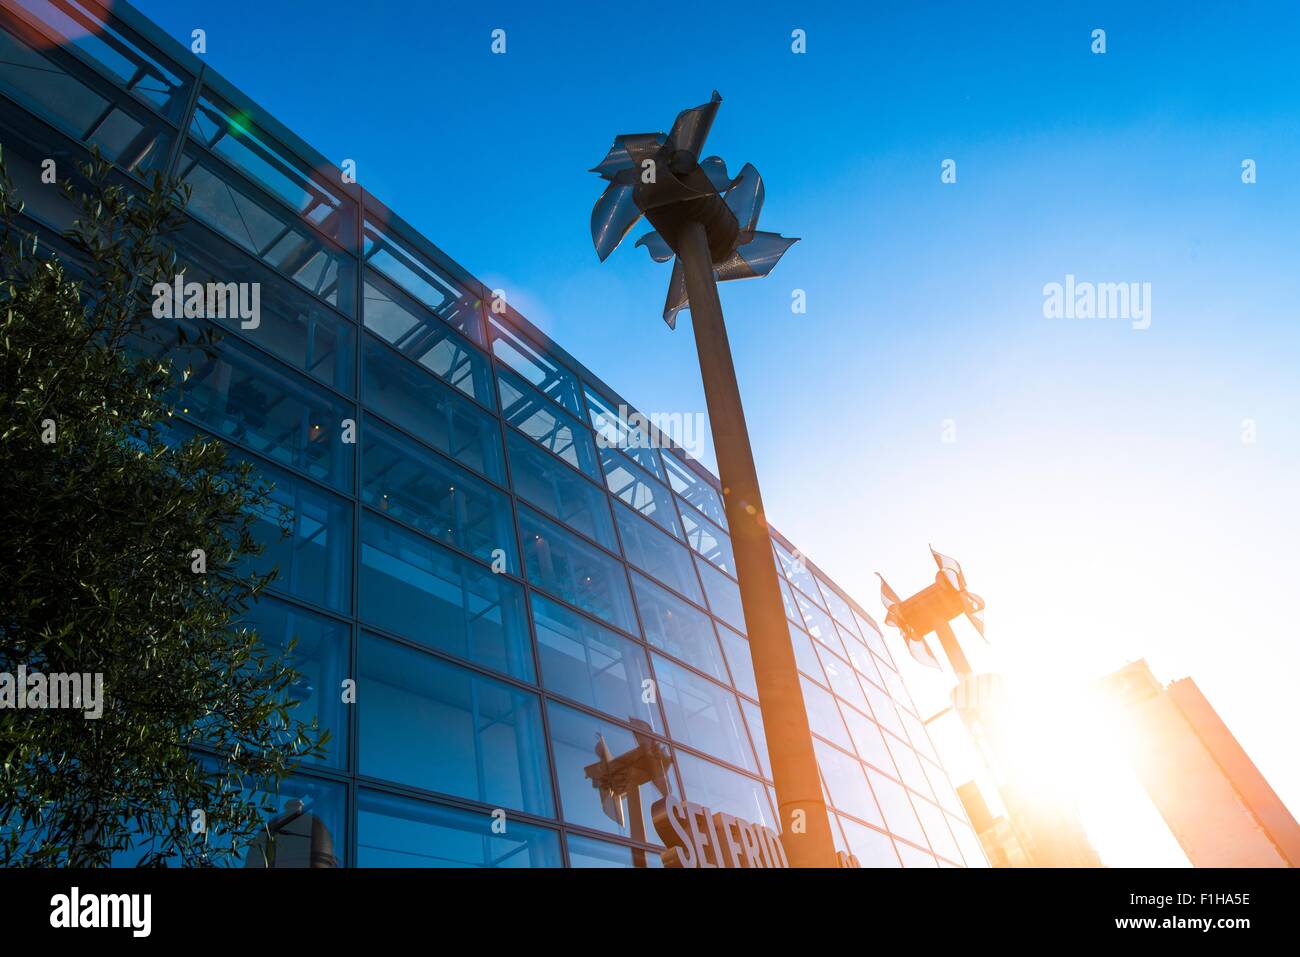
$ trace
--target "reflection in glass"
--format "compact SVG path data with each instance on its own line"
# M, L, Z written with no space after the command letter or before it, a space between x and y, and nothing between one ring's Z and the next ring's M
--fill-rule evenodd
M713 755L732 764L756 773L758 769L743 723L735 694L655 653L653 663L659 691L670 734L673 740Z
M697 559L695 563L707 598L709 609L719 618L740 632L746 632L744 613L738 584L703 560Z
M350 627L346 624L269 596L262 596L243 616L240 624L254 630L267 647L281 651L296 641L289 663L301 676L288 688L288 697L298 703L291 712L292 720L318 721L320 727L331 732L325 756L311 761L335 768L346 768L348 754L349 724L347 708L337 690L350 672Z
M361 619L435 649L527 681L533 680L533 660L528 636L522 586L397 525L367 513L362 516L359 596Z
M476 347L431 313L417 305L394 286L368 269L365 280L363 314L365 327L383 339L404 355L429 370L440 379L490 408L495 408L495 396L488 359Z
M518 514L528 578L533 584L625 631L635 634L637 629L625 570L621 563L527 508L519 507Z
M532 597L533 620L537 637L543 687L623 721L643 720L662 734L663 726L656 700L646 701L650 678L647 657L643 646L567 608L534 593Z
M499 421L460 393L435 378L425 369L405 359L369 335L362 336L362 393L364 405L439 451L457 460L501 485L505 484L504 464Z
M638 574L633 574L632 578L637 603L647 642L724 683L728 683L728 676L711 621L708 616L667 590Z
M359 648L359 679L358 686L360 774L476 800L494 807L512 808L550 818L554 812L538 699L533 695L385 639L363 633Z
M447 544L452 545L514 575L520 572L509 496L476 476L367 414L362 432L362 499L373 508Z
M494 827L494 818L484 813L443 806L362 788L358 791L357 854L359 867L553 868L563 866L557 831L512 820L504 834Z
M571 833L566 838L569 854L570 866L576 868L630 868L639 867L662 868L662 860L660 854Z
M779 833L781 829L778 824L764 783L689 753L678 752L678 763L682 778L685 799L705 806L716 812L723 811L753 824L771 827Z
M301 776L292 776L282 781L275 797L263 792L253 792L253 800L267 799L268 805L276 810L268 815L265 834L250 845L244 855L244 868L330 868L343 866L347 846L344 808L346 791L342 784Z
M721 495L716 489L689 467L685 463L676 453L663 448L662 457L672 488L681 498L724 529L728 527Z
M619 502L615 507L615 516L625 555L631 563L664 584L699 604L704 604L699 582L695 575L690 552L675 539L647 522Z
M608 448L600 448L600 457L610 492L640 514L675 536L680 537L675 509L668 489L653 479L641 468L633 464L618 451Z
M593 436L587 428L544 398L520 378L504 370L498 370L502 414L506 421L544 448L597 481L602 479L597 461Z
M572 414L581 417L584 411L577 378L530 339L511 327L497 315L490 315L489 327L493 354L506 365L522 376L537 390L562 406Z
M644 842L660 844L651 819L653 802L677 789L671 767L673 758L666 745L645 733L647 729L631 729L549 701L547 708L555 766L565 821Z
M506 443L511 469L511 481L518 496L612 551L617 551L618 546L607 496L597 487L567 465L513 430L507 430Z

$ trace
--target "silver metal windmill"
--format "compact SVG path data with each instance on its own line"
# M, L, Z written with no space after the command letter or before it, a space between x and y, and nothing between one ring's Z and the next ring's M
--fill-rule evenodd
M675 259L663 315L668 325L675 328L677 312L689 307L685 273L678 243L680 229L686 221L703 223L708 238L712 272L716 282L767 276L796 239L756 229L765 197L761 176L753 165L746 163L734 179L728 175L725 162L717 155L698 160L722 99L716 91L708 103L679 113L670 132L618 135L604 160L592 170L610 183L591 212L592 241L602 263L644 215L657 228L637 240L657 263Z

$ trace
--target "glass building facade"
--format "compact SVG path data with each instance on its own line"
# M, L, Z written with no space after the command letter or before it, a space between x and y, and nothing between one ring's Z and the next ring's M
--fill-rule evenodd
M93 0L0 0L0 143L32 228L55 249L72 213L40 173L47 158L66 179L96 146L128 187L157 171L179 178L193 191L175 246L187 280L260 283L261 324L244 330L237 318L211 318L224 332L216 357L199 362L176 402L182 429L218 437L275 484L274 499L290 514L290 537L267 515L263 562L280 568L276 585L250 616L266 642L297 640L294 664L305 674L300 712L332 731L329 753L286 781L276 803L313 814L339 866L657 867L653 783L604 804L591 776L599 748L618 756L650 739L670 757L665 790L778 831L763 728L719 484L703 467L620 418L621 397L513 311L494 312L490 292L404 221L129 6L114 2L111 14ZM773 550L838 845L867 866L986 866L982 851L874 619L777 534ZM342 700L345 680L356 679L356 704Z

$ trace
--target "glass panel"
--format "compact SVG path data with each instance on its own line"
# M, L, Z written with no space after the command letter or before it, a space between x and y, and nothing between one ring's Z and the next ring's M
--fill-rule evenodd
M358 688L360 773L476 800L494 807L518 809L543 816L553 816L554 812L538 698L513 687L370 634L361 635Z
M244 615L241 623L256 631L266 646L282 652L293 639L298 640L289 661L301 677L289 688L289 698L299 702L292 711L295 720L310 722L314 719L331 734L325 757L310 761L341 769L347 767L349 728L348 711L342 700L342 682L350 676L350 627L346 624L263 595Z
M366 270L363 297L363 324L408 358L427 368L442 380L490 408L495 408L496 401L489 360L468 341L407 297L372 270Z
M360 570L360 616L367 622L431 647L526 681L533 681L534 669L524 607L522 586L391 522L363 512Z
M868 788L862 765L854 758L830 746L823 741L815 740L814 744L820 769L832 802L837 809L869 823L883 825L883 820Z
M693 568L690 552L675 539L643 520L620 503L615 505L615 515L624 553L632 564L699 604L703 604L703 596Z
M880 769L892 774L897 773L881 731L876 724L863 714L848 706L841 708L841 713L851 735L858 754L862 759Z
M642 469L632 464L617 451L605 448L599 452L609 490L630 507L677 537L681 537L674 507L668 489L653 479Z
M727 673L711 620L705 614L671 593L640 575L634 574L632 578L637 605L645 631L646 640L652 645L725 683L728 683Z
M774 538L773 543L782 569L789 582L816 601L821 601L817 585L803 555L797 552L792 552Z
M336 169L315 171L256 124L248 112L229 106L206 87L200 96L189 126L190 141L199 143L234 167L305 220L345 248L352 248L356 239L356 203L320 175L342 176Z
M812 679L822 685L827 685L827 680L821 667L820 660L811 640L799 629L790 624L788 628L796 660L799 670Z
M765 785L759 781L691 754L679 753L678 758L685 799L701 804L716 812L724 812L754 824L767 826L780 831Z
M498 374L501 393L502 412L507 421L549 451L599 482L601 478L591 433L575 419L559 410L541 397L521 380L509 373L500 370Z
M901 863L895 850L893 841L882 832L842 817L840 821L850 852L856 856L862 868L877 867L900 868Z
M520 574L512 515L508 496L472 473L443 458L367 415L362 435L363 449L362 499L371 506L433 537L482 559L499 570Z
M480 345L485 342L482 318L483 303L479 292L454 279L430 258L394 231L374 219L375 214L368 210L365 222L364 255L365 261L434 313L438 318Z
M818 644L817 648L822 665L832 690L838 697L865 712L869 709L867 701L853 672L847 663Z
M746 638L724 626L718 625L718 632L730 669L736 689L756 701L758 694L749 644Z
M577 378L528 338L510 327L496 315L490 315L489 320L493 354L525 379L539 391L575 415L582 418L584 411Z
M350 396L355 394L355 326L291 283L251 259L234 251L228 243L189 220L172 237L179 265L187 282L257 283L259 290L259 324L254 328L241 330L238 316L207 315L212 320L251 341L314 378Z
M284 471L258 462L254 470L275 486L270 493L271 507L257 514L254 538L265 547L264 553L248 562L251 567L260 571L275 567L278 573L270 588L347 615L351 612L352 532L352 504ZM290 535L282 535L286 520ZM233 449L232 459L241 457Z
M531 599L541 667L542 683L546 689L628 722L644 721L661 734L664 727L654 697L646 693L652 689L646 652L641 645L589 620L583 616L534 593Z
M673 758L666 744L635 732L613 723L552 702L547 707L563 813L567 822L649 843L660 844L652 822L652 805L666 790L675 791L671 766ZM615 766L602 766L602 756Z
M49 134L41 124L33 122L29 113L0 95L0 136L6 168L14 187L14 195L23 201L23 212L18 222L25 231L30 230L37 235L44 249L37 252L41 258L56 254L73 280L85 280L88 276L88 258L83 250L75 248L62 236L80 215L76 203L64 195L61 189L42 182L45 160L54 160L60 178L72 181L77 192L88 192L93 188L77 167L89 158L80 145ZM126 184L126 177L110 173L110 180ZM4 64L0 61L0 90L4 90ZM0 29L0 58L4 55L4 33Z
M32 14L57 37L61 46L74 48L105 77L176 122L180 120L188 104L190 81L182 78L184 72L114 24L107 21L91 6L81 0L17 0L18 7ZM38 48L48 45L43 42L34 42Z
M794 599L792 590L784 577L778 576L778 582L782 597L785 614L788 620L802 629L803 622Z
M955 821L950 818L949 822L961 850L967 867L978 867L983 868L989 866L982 847L972 828L963 822Z
M663 462L672 488L684 500L725 529L727 525L724 507L720 493L693 471L673 452L663 448L662 453Z
M924 725L919 718L906 711L900 711L900 716L903 721L908 732L908 736L914 748L921 754L936 762L940 760L934 748Z
M617 449L661 481L667 480L656 448L656 444L640 415L621 403L617 406L587 385L585 391L590 420L595 431L598 448Z
M847 750L851 749L852 745L834 700L828 692L805 678L800 678L811 731Z
M498 420L418 367L367 336L363 336L362 347L363 368L362 393L364 404L421 440L500 484L505 485L504 461Z
M518 512L528 577L533 584L594 615L632 634L637 634L637 629L624 565L529 509L521 506Z
M77 67L57 50L38 50L46 42L30 29L6 17L6 27L0 30L0 92L78 141L99 148L104 157L133 172L162 172L169 159L171 135L154 115L130 102L115 103L79 77L85 67Z
M903 786L867 767L866 771L877 799L883 812L886 824L893 833L922 846L926 845L925 837Z
M885 681L886 687L895 703L902 710L916 711L910 696L899 674L888 666L883 666L879 669Z
M818 581L821 596L825 602L825 606L838 623L851 632L856 632L857 628L849 604L833 588L825 579L819 576Z
M280 464L292 465L306 474L348 493L353 488L355 443L343 441L347 422L355 428L355 407L255 351L235 337L226 337L215 352L182 345L169 350L176 369L189 371L187 378L175 377L169 397L176 402L176 411L202 424L209 432L233 440ZM200 330L193 322L172 320L149 320L150 328L174 344L177 326L184 328L192 343Z
M707 597L709 607L716 616L740 632L746 632L745 619L738 585L733 581L702 560L696 560L696 566Z
M612 551L617 551L618 545L613 526L608 499L604 492L566 465L514 431L507 430L506 444L510 462L510 477L516 492L521 498Z
M658 853L598 840L575 834L567 834L566 841L568 846L570 867L578 868L662 868L662 861Z
M891 734L886 733L884 737L903 782L910 788L927 797L933 799L934 795L930 790L927 778L921 766L920 760L913 750Z
M883 639L879 628L869 616L864 616L854 611L854 617L859 625L859 629L864 639L870 648L885 661L892 663L892 659Z
M557 831L510 820L505 833L496 833L494 818L487 814L428 803L362 788L358 793L357 852L359 867L549 868L563 866Z
M965 820L965 811L960 799L950 783L944 771L934 764L922 759L921 764L933 791L942 806L960 819Z
M905 868L919 867L932 868L938 867L938 862L932 855L900 842L896 842L896 847Z
M880 687L885 686L879 675L870 653L862 642L837 626L837 630L852 666L861 674L872 680L877 682Z
M904 738L906 734L897 712L888 696L869 683L863 683L863 688L869 699L874 718L881 726Z
M187 145L179 176L193 190L186 210L203 222L349 316L356 316L355 260L299 222L294 215L258 196L197 147Z
M248 846L242 856L243 868L323 868L344 866L347 845L346 788L341 784L295 774L281 781L277 793L266 805L275 809L267 816L265 833ZM271 795L267 790L242 792L252 802Z
M732 576L736 576L735 561L729 537L716 526L689 510L683 510L681 519L685 529L687 540L693 549L712 564ZM788 593L783 592L783 601Z
M796 590L794 594L801 613L810 636L828 645L833 649L839 647L839 641L832 620L828 614L808 599L800 592Z
M918 798L913 800L913 805L922 822L931 847L939 854L958 864L962 863L963 859L957 843L948 827L946 816L938 807L924 800Z
M747 737L735 694L655 653L653 665L668 726L672 739L725 760L729 763L757 773L757 765Z
M751 739L757 756L761 772L766 779L771 779L772 775L763 719L760 707L754 703L742 698L741 703L742 712L751 735Z

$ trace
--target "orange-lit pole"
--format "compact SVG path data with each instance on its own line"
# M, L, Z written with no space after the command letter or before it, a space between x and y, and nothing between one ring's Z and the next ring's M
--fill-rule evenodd
M693 327L721 482L777 799L782 842L792 867L837 867L837 858L827 809L824 801L808 718L778 584L773 553L737 381L715 281L706 228L694 218L684 223L678 232L677 253L683 265Z

